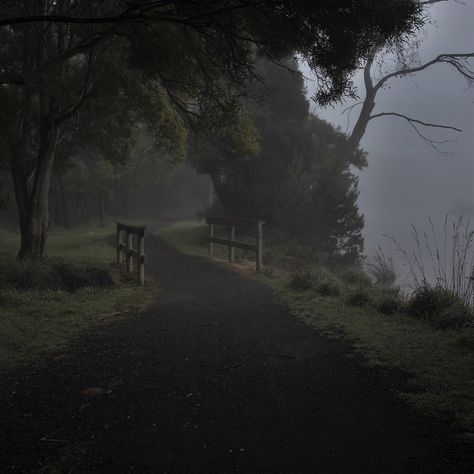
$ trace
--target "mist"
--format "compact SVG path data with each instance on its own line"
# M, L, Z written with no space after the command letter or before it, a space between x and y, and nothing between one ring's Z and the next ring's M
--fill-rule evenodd
M386 235L394 238L409 252L414 251L415 243L411 235L411 226L415 226L421 232L429 230L429 217L441 232L446 216L453 222L462 214L466 219L474 220L474 91L463 77L448 65L440 64L408 77L394 78L378 95L374 112L397 112L427 122L453 126L462 129L461 133L425 127L422 131L425 136L434 140L450 140L454 142L439 145L439 152L418 136L405 120L394 117L382 117L371 122L361 144L362 148L368 152L368 167L357 173L360 179L360 194L358 203L365 220L364 234L366 254L371 257L380 245L394 257L402 277L406 277L406 270L398 253ZM441 54L468 51L474 44L474 2L459 4L445 2L431 7L432 22L419 36L419 60L421 64ZM313 106L314 113L347 131L354 123L358 107L349 115L342 111L357 101L348 101L325 109ZM316 84L309 70L302 64L309 97L314 95ZM363 78L358 73L353 81L364 98ZM390 69L390 57L384 59Z
M0 473L49 474L234 474L474 474L474 0L25 0L0 2Z

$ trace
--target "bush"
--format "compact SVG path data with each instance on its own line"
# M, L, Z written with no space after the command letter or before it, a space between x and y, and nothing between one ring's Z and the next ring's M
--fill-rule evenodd
M317 285L316 291L323 296L339 296L341 292L341 290L340 285L339 285L333 280L334 281L328 280L322 282Z
M285 256L285 250L280 247L270 247L272 248L265 249L262 256L262 260L264 265L275 265L279 263Z
M370 287L372 284L370 277L365 273L363 271L350 269L352 270L347 270L340 275L341 279L346 283L352 286L366 287Z
M410 298L407 308L407 313L412 316L428 320L437 327L442 329L463 327L473 322L473 315L472 310L461 298L451 291L440 286L432 287L428 285L418 287Z
M392 293L387 293L382 296L376 303L376 309L380 312L384 314L389 315L396 313L402 310L403 304L398 294Z
M339 296L341 293L343 287L342 283L336 275L332 272L328 270L323 267L317 267L313 269L312 274L313 286L316 292L324 296Z
M360 307L370 304L371 300L369 293L364 289L359 289L348 296L345 303L351 306Z
M291 278L288 286L294 290L305 291L312 287L313 281L311 273L309 270L305 270L301 271L297 271Z
M56 272L61 285L61 288L68 291L74 291L80 288L87 287L98 287L113 286L113 280L110 272L104 269L86 266L82 267L77 265L67 264L61 264L56 268Z
M379 247L373 258L368 260L365 265L367 272L374 280L376 285L380 287L391 288L395 283L397 277L392 257L386 257L381 247Z
M109 271L105 269L73 264L67 264L56 260L46 259L35 261L9 261L4 263L5 267L2 272L4 279L1 284L6 287L10 286L16 289L23 290L30 290L32 289L43 290L47 289L73 291L85 287L101 287L113 285L113 280Z
M53 274L50 262L41 260L41 261L15 261L9 261L4 270L5 282L7 286L12 286L17 289L27 290L32 289L41 289L52 288L56 289L60 286L58 281Z

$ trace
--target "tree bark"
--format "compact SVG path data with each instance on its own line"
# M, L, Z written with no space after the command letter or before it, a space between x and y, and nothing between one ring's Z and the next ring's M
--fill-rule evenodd
M56 101L50 91L50 85L47 78L44 74L38 74L35 83L24 87L18 140L13 151L12 173L18 212L21 237L21 246L18 255L20 259L32 259L41 258L46 255L46 242L49 223L49 191L52 168L59 136L59 125L55 117L56 107ZM46 29L38 26L33 30L26 29L23 33L23 67L26 71L44 63L47 57L47 47L48 33ZM45 7L45 0L39 0L38 5L39 10L43 11ZM35 101L37 99L37 113L33 113L32 105ZM33 128L37 129L37 142L33 138ZM37 41L33 43L31 39L32 34L36 36ZM32 124L37 122L37 127Z
M38 156L36 160L15 160L12 164L12 173L18 210L21 238L21 247L18 255L20 259L32 259L41 258L46 255L45 249L49 222L49 207L48 202L51 173L58 137L57 126L51 118L47 117L42 127ZM33 161L37 162L32 171L28 163Z
M377 90L374 86L371 76L371 70L375 53L375 50L373 54L369 59L364 69L364 81L366 92L366 96L363 102L361 111L349 139L349 143L354 149L358 147L367 129L368 124L371 119L371 114L375 106L375 101Z

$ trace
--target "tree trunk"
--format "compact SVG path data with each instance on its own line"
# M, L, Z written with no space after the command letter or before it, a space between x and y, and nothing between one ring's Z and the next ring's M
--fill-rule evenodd
M375 100L378 90L378 88L374 86L371 75L371 71L375 55L378 49L377 47L374 47L372 52L364 68L364 73L363 73L366 96L363 102L362 109L349 139L349 143L354 149L358 147L366 131L368 124L371 119L371 114L375 106Z
M49 223L49 212L48 203L51 173L59 134L58 123L55 117L57 102L51 93L51 85L47 76L39 73L35 84L28 84L23 87L22 109L19 115L18 127L19 133L13 150L13 159L11 167L17 204L21 237L21 247L18 255L20 259L44 257ZM53 37L45 24L23 29L22 54L24 72L31 71L45 63L48 57L48 41ZM46 0L38 0L37 5L38 12L46 12ZM38 105L38 114L33 114L33 103Z
M375 106L375 93L368 90L359 116L349 139L349 143L354 149L358 147L367 129L368 124L371 119L371 114Z
M37 160L25 160L17 159L12 164L12 173L18 210L21 238L21 245L18 257L22 259L32 259L41 258L46 255L45 249L49 222L49 212L48 201L51 173L58 136L58 131L54 121L47 118L42 129L41 138ZM32 162L36 162L36 166L31 166Z

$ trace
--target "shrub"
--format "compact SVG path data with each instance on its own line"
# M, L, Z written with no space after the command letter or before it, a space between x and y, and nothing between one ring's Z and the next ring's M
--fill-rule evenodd
M324 296L339 296L341 293L343 287L342 283L336 275L332 272L323 267L314 267L311 273L313 284L316 292Z
M307 290L312 287L313 280L310 270L304 270L302 271L297 271L291 278L288 286L292 289L295 290L303 291Z
M373 284L370 278L365 272L358 270L351 269L343 272L340 276L343 281L348 284L354 286L365 287L369 287Z
M402 310L403 304L400 298L397 294L391 293L383 295L377 302L376 305L376 309L380 312L384 314L389 315L396 313Z
M412 226L412 235L415 245L415 251L411 253L407 252L395 239L391 238L398 248L407 264L413 280L414 287L423 293L427 287L436 288L443 288L464 302L465 306L471 306L474 299L474 286L471 279L474 274L474 231L471 227L470 220L465 221L462 215L455 221L450 222L447 215L440 233L429 218L430 231L420 233L416 227Z
M61 288L68 291L74 291L80 288L87 287L96 287L113 286L113 280L110 272L104 269L86 266L81 266L69 264L61 264L56 268L56 272L60 281Z
M408 303L407 309L407 313L412 316L428 320L438 327L443 329L450 328L456 328L464 326L472 322L473 318L472 309L457 295L452 291L440 286L432 287L428 285L424 285L417 288L412 295Z
M339 285L333 280L327 280L320 282L317 286L316 291L323 296L339 296L341 292L341 290L340 285Z
M285 250L280 247L270 247L272 248L265 249L262 256L262 260L264 265L275 265L279 263L285 256Z
M368 260L365 266L368 273L374 280L377 286L388 288L392 287L396 281L396 273L392 257L386 257L381 247L379 247L372 259Z
M44 290L48 289L55 290L59 290L74 291L80 288L89 286L96 287L111 286L113 282L112 276L108 270L94 267L72 264L66 264L56 260L48 259L35 261L9 261L3 270L4 280L2 284L13 287L20 290L28 290L33 289Z
M371 299L369 294L366 289L360 289L358 290L349 295L346 300L346 304L347 304L351 306L360 307L364 306L370 303Z
M39 261L15 261L17 260L9 262L5 270L5 280L7 284L12 286L17 289L27 290L30 289L44 289L48 288L55 289L59 288L60 284L58 280L52 273L52 267L50 262L41 260Z

